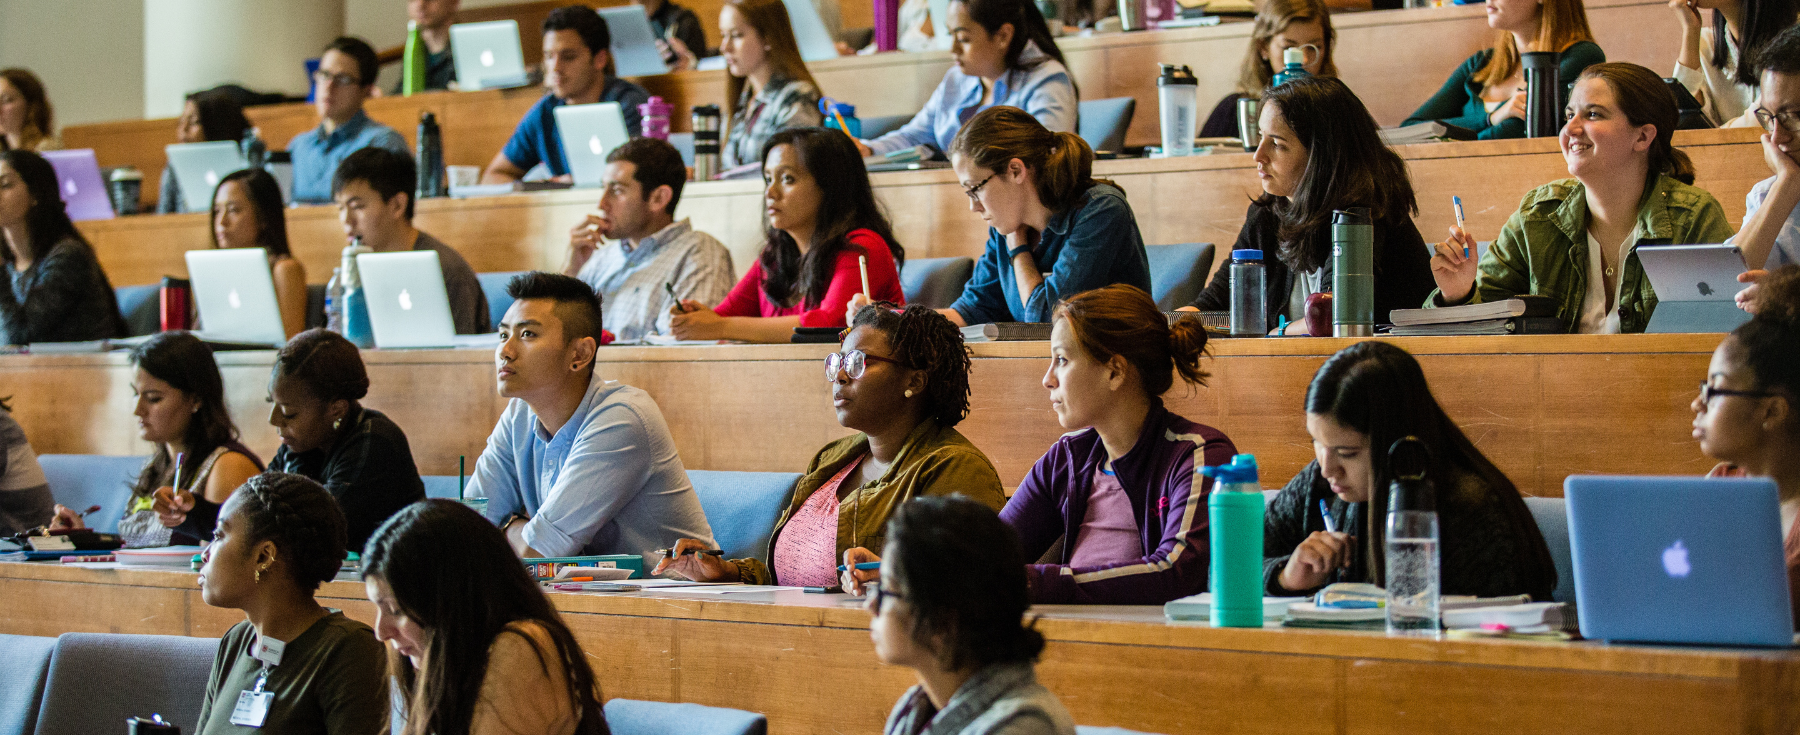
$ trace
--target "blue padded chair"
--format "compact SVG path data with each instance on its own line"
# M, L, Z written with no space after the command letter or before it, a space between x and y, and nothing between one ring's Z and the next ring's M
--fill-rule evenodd
M1152 296L1162 311L1168 312L1191 303L1206 286L1206 280L1215 256L1215 247L1212 242L1146 246L1152 281Z
M734 709L711 707L694 704L657 702L614 698L605 703L604 710L609 730L616 735L765 735L767 731L767 719L761 714Z
M902 265L900 275L903 292L908 304L918 304L936 309L949 307L962 293L965 286L972 276L974 260L968 257L907 259Z
M58 640L52 637L0 635L0 660L6 663L0 666L0 733L13 733L28 734L33 732L44 692L46 673Z
M175 636L69 633L60 636L49 664L44 697L37 718L35 735L85 735L123 732L127 718L159 714L188 733L197 732L198 719L219 639Z
M1557 582L1552 601L1573 603L1575 598L1571 550L1565 505L1563 498L1528 497L1524 500L1548 546L1557 574Z
M129 336L142 336L160 331L161 325L160 298L161 284L123 286L115 288L118 305L128 327Z
M727 558L762 558L767 550L776 523L801 475L795 473L688 470L688 474L717 542Z
M114 534L131 494L131 487L149 458L138 456L75 455L47 454L38 457L55 501L79 512L93 505L101 505L101 510L88 517L87 525L95 531Z
M505 272L478 273L477 277L488 303L490 314L490 329L497 329L506 312L514 301L506 292L507 284L515 277L528 271L510 271Z
M1136 100L1131 97L1096 99L1078 102L1078 134L1093 150L1117 152L1124 150L1126 134L1134 116Z
M867 140L872 140L900 128L912 119L915 115L891 115L883 116L865 117L861 119L861 138Z
M455 500L459 499L458 492L458 477L447 476L421 476L424 486L426 497L432 499L446 499Z

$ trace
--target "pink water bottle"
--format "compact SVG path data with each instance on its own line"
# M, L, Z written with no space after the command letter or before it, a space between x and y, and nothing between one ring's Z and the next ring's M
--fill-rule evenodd
M873 40L878 52L888 52L897 50L900 32L898 15L900 6L900 0L872 0L874 29Z
M653 138L667 141L670 130L670 120L674 108L658 96L651 96L647 102L640 105L641 125L642 137Z

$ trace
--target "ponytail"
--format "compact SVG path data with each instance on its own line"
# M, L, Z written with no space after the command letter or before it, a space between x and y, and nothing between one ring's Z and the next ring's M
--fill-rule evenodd
M1055 310L1051 321L1066 320L1077 343L1097 362L1105 362L1120 354L1134 367L1147 394L1153 397L1162 395L1172 387L1175 374L1191 385L1204 386L1208 375L1199 365L1207 346L1208 336L1199 317L1185 317L1172 325L1146 292L1131 285L1116 284L1077 294L1062 301Z
M1668 152L1668 167L1664 172L1672 178L1689 185L1693 185L1696 177L1695 169L1691 159L1685 152L1671 146Z
M1010 106L993 106L977 114L955 136L949 152L990 171L1003 172L1012 159L1018 159L1034 174L1036 190L1041 203L1054 213L1071 209L1091 187L1098 183L1112 183L1092 178L1094 152L1078 135L1066 132L1051 132L1026 111Z

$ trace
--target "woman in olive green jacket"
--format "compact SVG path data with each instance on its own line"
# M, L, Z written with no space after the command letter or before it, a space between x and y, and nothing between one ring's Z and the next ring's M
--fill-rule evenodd
M765 557L727 560L703 553L707 546L692 538L678 541L673 557L659 563L654 573L672 572L692 580L834 588L838 583L837 566L848 548L863 547L878 552L884 545L887 518L906 501L919 496L960 494L997 510L1006 503L998 476L989 459L953 427L968 413L970 358L957 327L932 309L916 305L902 310L884 302L860 308L843 338L842 351L826 357L826 379L832 383L833 404L841 425L861 432L828 444L814 457L778 521Z
M1592 65L1578 77L1568 105L1569 120L1560 133L1561 148L1572 178L1551 182L1527 194L1485 256L1477 262L1475 241L1459 227L1451 227L1451 239L1436 246L1431 268L1439 289L1428 298L1427 307L1502 300L1524 294L1538 294L1557 300L1557 315L1572 333L1643 332L1657 301L1635 251L1640 244L1659 241L1665 244L1721 243L1734 234L1718 201L1706 191L1693 186L1693 167L1685 154L1671 146L1679 112L1659 75L1629 62Z

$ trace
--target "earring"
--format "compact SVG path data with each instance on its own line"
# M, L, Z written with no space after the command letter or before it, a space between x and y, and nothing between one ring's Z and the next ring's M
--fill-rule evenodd
M909 398L913 397L914 391L908 388L904 393L904 397Z
M260 584L261 579L261 575L265 569L259 567L254 571L255 583Z
M340 430L342 423L342 418L333 420L332 427L334 431Z

